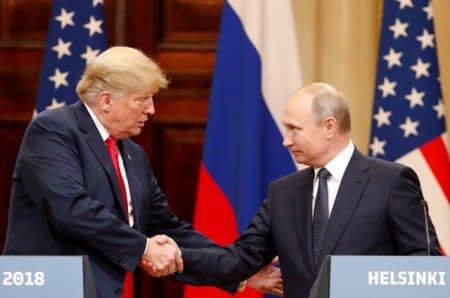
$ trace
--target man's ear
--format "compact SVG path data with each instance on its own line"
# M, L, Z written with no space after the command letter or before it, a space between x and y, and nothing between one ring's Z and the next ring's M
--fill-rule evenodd
M327 139L331 139L337 132L338 131L338 127L337 122L335 117L327 117L324 122L325 136L326 134Z
M111 110L112 100L113 100L112 97L111 93L110 93L106 91L101 91L98 95L98 101L100 109L105 112L109 112Z

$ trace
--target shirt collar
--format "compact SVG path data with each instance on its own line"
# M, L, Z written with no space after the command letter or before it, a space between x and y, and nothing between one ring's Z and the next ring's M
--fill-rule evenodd
M101 136L103 141L105 142L108 138L110 135L107 130L103 125L98 119L97 117L90 107L84 102L83 103L87 110L93 121Z
M330 173L333 178L340 182L349 163L355 148L353 142L350 140L347 146L326 165L325 166L325 167ZM316 178L318 172L320 168L314 168L315 176Z

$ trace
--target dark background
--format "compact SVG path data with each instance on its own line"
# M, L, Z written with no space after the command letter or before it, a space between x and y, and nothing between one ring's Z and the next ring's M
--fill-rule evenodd
M158 93L155 99L156 114L136 141L143 146L149 157L161 187L167 195L171 208L180 218L191 222L194 208L198 172L201 158L207 114L210 89L215 56L215 50L219 27L222 1L214 0L105 0L106 29L110 45L125 45L139 48L156 60L166 72L171 82L169 88ZM0 131L1 149L0 157L0 248L3 247L6 227L12 171L20 142L27 124L31 119L36 100L39 76L46 41L52 0L0 0ZM182 286L169 280L147 279L144 287L145 297L178 298L182 296Z

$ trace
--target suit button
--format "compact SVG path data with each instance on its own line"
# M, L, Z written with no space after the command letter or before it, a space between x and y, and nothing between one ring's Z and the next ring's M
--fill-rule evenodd
M122 293L122 288L116 288L114 291L116 294L121 295Z

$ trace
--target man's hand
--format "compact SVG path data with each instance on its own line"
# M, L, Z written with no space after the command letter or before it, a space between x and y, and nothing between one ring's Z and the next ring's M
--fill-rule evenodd
M258 291L274 295L281 296L283 295L283 289L282 278L280 269L276 266L279 262L278 257L275 257L271 264L269 264L253 276L248 280L248 286Z
M183 270L183 261L181 256L181 252L174 240L167 236L163 235L158 235L147 239L147 248L140 262L140 267L147 273L152 276L157 277L165 276L177 272L181 273Z

